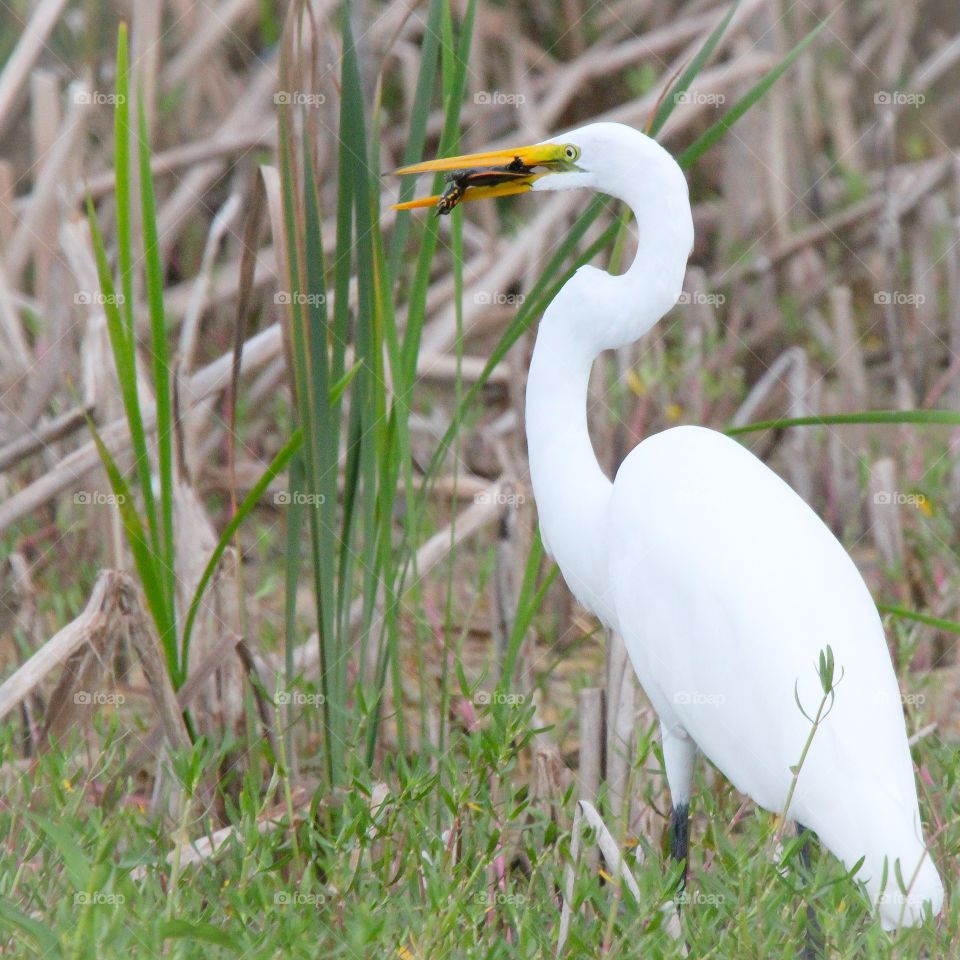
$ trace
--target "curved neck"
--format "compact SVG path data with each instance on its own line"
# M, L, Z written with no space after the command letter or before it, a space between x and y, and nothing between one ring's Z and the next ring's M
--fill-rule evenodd
M566 336L561 325L549 321L549 312L540 325L530 368L526 394L526 426L530 472L545 548L556 560L571 591L579 602L610 626L613 612L608 599L606 513L613 485L600 468L588 433L586 404L589 376L595 354L580 348Z
M530 470L544 544L557 561L573 595L608 625L617 628L610 595L608 549L609 536L608 515L613 485L598 465L587 427L587 391L592 362L601 351L637 341L678 301L693 237L693 224L685 180L678 166L661 147L637 132L617 135L629 139L630 149L608 152L606 178L593 177L590 184L556 178L552 183L588 186L615 196L629 204L637 223L638 251L627 272L617 277L590 266L581 267L561 289L541 320L529 374L526 402L526 423ZM637 174L646 165L646 176Z

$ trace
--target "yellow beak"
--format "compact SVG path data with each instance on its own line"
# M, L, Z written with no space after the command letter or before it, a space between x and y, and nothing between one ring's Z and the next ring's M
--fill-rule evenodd
M446 172L448 185L444 193L393 205L393 209L402 210L436 206L438 213L445 213L461 202L520 194L530 190L535 180L550 172L571 168L580 151L568 144L548 143L425 161L395 170L396 175L414 175L422 173ZM546 168L536 172L535 167Z

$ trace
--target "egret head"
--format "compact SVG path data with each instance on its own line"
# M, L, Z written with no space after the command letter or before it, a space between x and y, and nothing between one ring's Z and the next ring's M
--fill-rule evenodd
M398 204L397 209L433 207L443 215L462 202L522 193L586 188L618 198L630 207L636 219L637 253L626 273L615 277L590 266L581 267L561 290L544 316L555 328L562 325L570 337L589 340L590 349L606 349L635 341L675 305L682 290L683 278L693 239L693 224L686 180L675 160L654 140L622 123L596 122L537 144L430 161L402 168L398 174L446 172L448 181L442 194Z
M460 203L533 191L551 191L586 188L609 194L627 202L639 213L636 203L643 202L644 194L661 197L675 193L684 204L688 202L685 178L672 157L655 141L634 129L619 123L597 122L536 144L428 161L402 168L396 172L401 175L434 172L447 173L447 187L442 194L397 204L396 209L436 207L439 214L447 213Z

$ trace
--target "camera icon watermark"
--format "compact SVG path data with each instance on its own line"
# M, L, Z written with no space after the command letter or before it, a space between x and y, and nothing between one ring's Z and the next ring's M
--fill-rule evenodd
M910 306L923 305L926 301L926 295L919 293L910 293L902 291L877 291L874 295L874 303L877 305L887 305Z
M300 291L279 291L274 294L273 300L275 305L290 305L321 306L326 303L326 295L321 293L308 293Z
M73 94L73 100L75 104L104 105L112 106L126 104L126 98L124 94L111 93L107 93L99 91L77 90Z
M82 891L74 894L73 901L76 906L89 906L93 905L104 906L116 906L123 905L126 901L125 895L117 893L107 893L100 891L86 892L88 891Z
M872 701L877 704L887 704L894 703L902 706L921 707L926 703L927 698L925 694L921 693L904 693L898 690L891 692L877 693Z
M497 291L492 291L482 290L475 293L473 299L475 304L480 305L515 306L520 306L525 302L526 298L525 294L513 293L505 293Z
M76 305L94 305L98 306L111 305L123 305L125 302L125 296L121 293L117 293L106 295L98 291L79 291L74 294L73 300Z
M119 506L126 503L126 496L122 494L109 493L97 490L91 491L85 490L75 491L73 498L74 504L84 506L88 505L99 506Z
M279 706L308 706L315 707L324 705L326 701L325 695L321 693L312 694L303 692L298 690L279 690L275 693L274 700L275 704Z
M508 893L501 890L491 891L478 893L475 898L475 903L489 907L511 905L516 906L520 906L526 903L527 899L526 895L518 893Z
M676 303L686 305L698 305L721 306L726 303L726 296L722 293L710 293L702 291L682 291L677 298Z
M475 93L473 99L475 104L480 105L505 106L512 106L516 108L525 103L526 99L525 95L517 93L510 93L497 90L493 91L479 91Z
M123 705L126 701L125 694L107 691L75 691L73 698L74 704L84 706L116 706Z
M323 105L326 101L326 96L321 93L302 91L278 91L274 93L273 100L276 105L287 105L317 107Z
M900 491L878 491L874 493L873 502L878 505L913 506L925 510L929 510L929 502L927 497L921 493L908 493Z
M719 706L725 703L726 698L723 694L700 691L681 690L676 692L673 697L674 703L679 705L696 706Z
M323 894L310 894L297 891L279 891L274 894L274 904L277 906L319 906L327 903L327 896Z
M916 108L922 105L926 102L926 96L921 93L913 93L901 91L887 91L881 90L874 93L874 105L911 106Z
M474 704L478 706L500 705L513 706L523 706L527 701L527 697L525 694L513 693L509 693L501 691L478 691L474 698Z
M685 889L676 896L676 903L682 905L720 905L725 902L725 896L721 894L707 894L699 890L693 890Z
M284 490L273 493L273 505L280 506L298 505L305 506L316 506L321 505L326 502L326 498L324 494L307 493L295 490Z
M674 101L677 105L718 106L723 105L726 101L726 96L721 93L711 93L700 91L695 91L687 90L674 94Z
M474 503L479 504L493 504L505 506L518 506L526 503L526 497L524 494L512 491L502 490L492 492L488 491L477 493L474 497Z

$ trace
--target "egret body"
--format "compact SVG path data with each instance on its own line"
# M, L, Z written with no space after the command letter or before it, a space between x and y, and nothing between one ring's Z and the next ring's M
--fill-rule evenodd
M792 794L788 815L814 832L848 869L865 858L856 878L863 881L885 928L916 924L942 907L943 887L924 840L899 690L876 606L850 557L814 511L777 475L737 442L716 431L686 425L644 439L626 458L612 482L600 468L589 437L586 407L589 374L597 354L638 341L677 302L694 236L686 178L671 156L655 141L621 124L595 123L535 146L419 164L402 172L513 164L537 170L521 180L476 189L477 196L583 187L618 198L630 207L637 221L638 247L635 260L621 276L583 265L563 287L540 320L525 399L530 472L543 540L576 598L623 638L635 671L661 722L665 767L674 807L674 829L685 857L686 818L698 749L740 790L770 812L783 813L811 725L794 698L813 716L824 694L816 668L820 651L832 647L839 679L832 708L813 738ZM899 891L896 861L908 893Z

